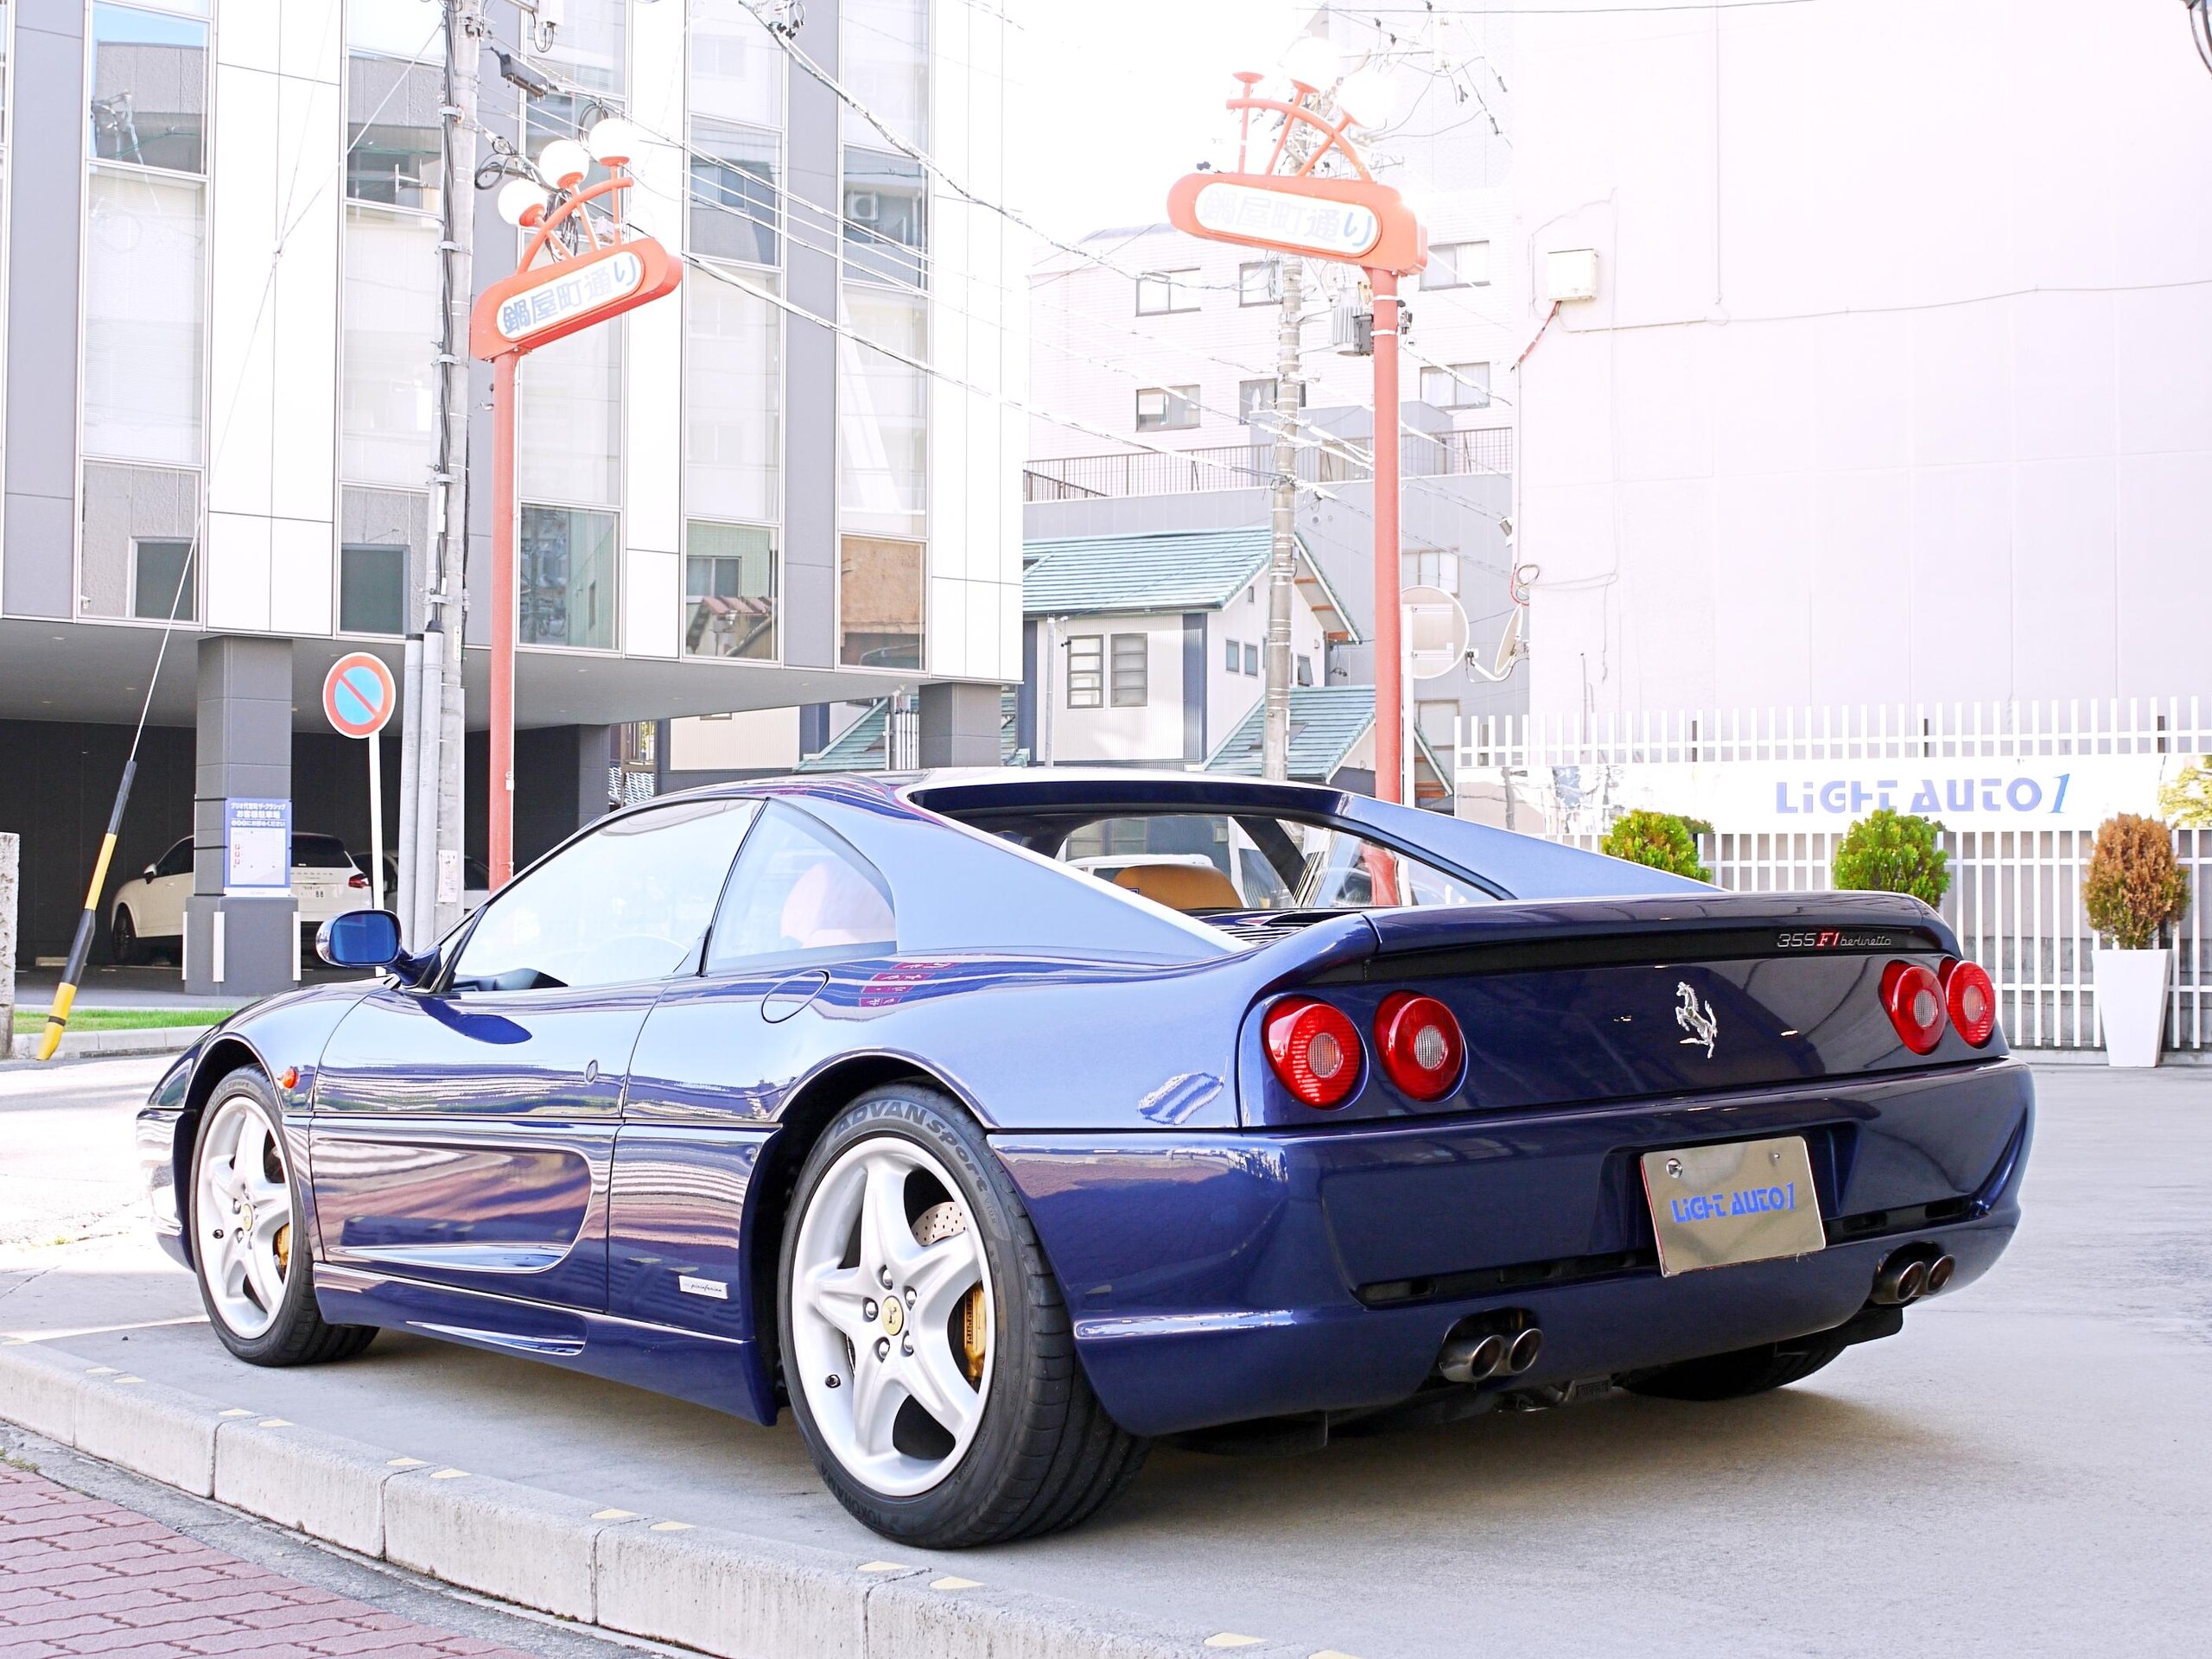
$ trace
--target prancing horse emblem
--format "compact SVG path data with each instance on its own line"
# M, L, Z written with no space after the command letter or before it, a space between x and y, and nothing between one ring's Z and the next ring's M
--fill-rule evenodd
M1708 1058L1712 1058L1718 1028L1717 1020L1709 1002L1701 1005L1691 985L1681 981L1677 986L1678 998L1675 1016L1678 1025L1690 1034L1681 1039L1681 1046L1702 1046Z

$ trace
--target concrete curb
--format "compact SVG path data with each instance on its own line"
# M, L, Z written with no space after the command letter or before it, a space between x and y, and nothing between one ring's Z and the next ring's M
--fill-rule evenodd
M230 1408L29 1342L0 1346L0 1418L79 1451L302 1533L529 1609L730 1659L1191 1659L1226 1650L1255 1659L1347 1659L1301 1644L1159 1624L1029 1592L999 1590L956 1573L692 1526L427 1463L238 1408Z
M65 1032L55 1058L63 1059L181 1052L213 1027L210 1024L116 1030ZM7 1058L29 1061L35 1057L40 1034L35 1033L12 1035Z

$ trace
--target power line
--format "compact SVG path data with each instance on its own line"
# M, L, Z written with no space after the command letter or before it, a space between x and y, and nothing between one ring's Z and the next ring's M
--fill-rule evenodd
M930 154L892 131L880 118L781 31L769 28L760 11L766 0L738 0L756 18L784 53L883 137L898 152L923 166L955 194L976 207L995 213L1055 248L1133 279L1139 274L1123 270L1078 245L1052 236L1029 219L1009 207L977 195Z
M750 211L744 203L697 196L689 191L680 199L640 179L638 186L647 194L683 209L694 203L737 216L814 252L832 257L847 257L841 245L822 245L793 227L793 215L784 215L781 224ZM1130 338L1198 356L1236 371L1244 378L1268 378L1263 369L1210 353L1196 353L1160 336L1105 323L1103 320L1070 307L1051 306L1070 318L1128 334ZM872 286L880 276L882 286L945 308L985 326L1003 328L1002 319L977 313L921 284L878 272L870 274ZM1141 450L1183 457L1192 453L1149 445L1043 410L1030 408L1027 412L1049 423L1117 443L1135 442ZM1325 434L1314 437L1299 436L1293 439L1299 446L1357 461L1371 461L1371 456L1344 440ZM874 235L868 227L835 210L779 186L776 193L786 201L795 201L823 217ZM722 158L696 149L640 123L631 122L647 136L689 157L720 163ZM1243 425L1243 415L1192 398L1190 404L1202 412ZM875 238L889 258L911 253L921 260L929 257L924 251ZM722 262L687 251L685 261L713 272L726 269ZM1142 385L1147 376L1117 365L1102 364L1103 367ZM1074 349L1046 341L1047 349L1056 350L1073 360L1086 360ZM785 304L786 311L826 325L826 321L799 307ZM1007 296L1017 291L1010 286L984 277L986 284ZM1208 461L1224 469L1243 471L1232 462ZM887 349L861 335L855 337L878 350ZM912 365L933 374L938 372L917 361ZM580 136L582 129L574 122L565 123ZM479 126L486 137L498 137L490 129ZM1319 485L1302 483L1301 487L1319 491ZM1424 436L1408 424L1406 431ZM579 88L573 95L583 95Z

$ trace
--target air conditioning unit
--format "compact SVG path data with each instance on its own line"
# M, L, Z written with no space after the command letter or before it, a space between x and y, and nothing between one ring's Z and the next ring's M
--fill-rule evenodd
M1373 314L1361 291L1355 289L1337 300L1331 311L1331 346L1337 354L1351 356L1371 356L1373 352Z
M1545 298L1554 303L1594 299L1597 293L1598 253L1591 249L1551 251L1545 257Z

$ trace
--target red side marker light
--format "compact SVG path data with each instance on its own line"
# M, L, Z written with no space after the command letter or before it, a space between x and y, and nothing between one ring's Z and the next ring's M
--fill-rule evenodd
M288 1091L295 1089L297 1085L299 1074L296 1067L288 1067L279 1077L280 1087Z
M1901 1040L1914 1054L1931 1053L1941 1041L1945 1015L1943 992L1935 973L1923 965L1893 960L1884 969L1880 991L1882 1004Z
M1375 1026L1376 1049L1385 1070L1402 1091L1418 1101L1433 1102L1448 1094L1458 1082L1465 1052L1463 1034L1451 1009L1434 997L1402 991L1387 997L1377 1012Z
M1945 1001L1951 1023L1966 1042L1977 1048L1986 1046L1995 1033L1996 1003L1993 984L1987 972L1976 963L1946 960L1942 976Z
M1292 996L1280 999L1264 1016L1264 1040L1272 1069L1285 1088L1301 1103L1319 1110L1338 1106L1351 1092L1358 1078L1361 1055L1358 1032L1348 1016L1332 1006L1311 998Z

